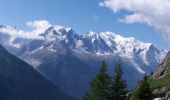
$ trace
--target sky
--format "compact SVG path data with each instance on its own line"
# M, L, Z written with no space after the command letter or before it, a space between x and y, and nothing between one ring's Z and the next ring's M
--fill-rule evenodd
M42 20L47 20L50 24L60 25L73 28L78 34L83 34L89 31L101 32L110 31L123 36L130 37L134 37L139 40L145 42L153 43L157 48L162 49L166 49L166 50L170 49L170 22L169 17L170 19L170 14L167 13L167 9L170 8L170 4L169 0L0 0L0 24L12 26L16 26L18 29L29 30L29 28L26 23L29 21Z

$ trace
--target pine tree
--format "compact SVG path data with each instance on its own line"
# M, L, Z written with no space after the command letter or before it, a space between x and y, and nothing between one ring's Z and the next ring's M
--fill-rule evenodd
M127 90L127 86L126 81L122 78L123 72L121 68L121 63L119 62L116 66L114 72L113 80L112 84L112 88L110 98L112 100L124 100L128 97L126 97L128 91Z
M141 81L139 83L133 94L132 99L133 100L152 100L152 93L150 88L150 84L148 82L148 78L146 74L144 75L144 79Z
M100 71L92 81L90 84L91 88L89 93L86 93L85 97L84 95L84 100L108 100L110 88L111 78L107 73L107 66L104 60L101 65Z
M139 98L142 100L151 100L152 96L152 93L150 89L150 84L148 82L148 78L146 74L145 73L143 81L141 81L141 83L139 87Z

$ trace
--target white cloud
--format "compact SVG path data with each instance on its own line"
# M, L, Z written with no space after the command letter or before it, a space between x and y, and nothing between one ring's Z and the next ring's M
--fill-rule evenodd
M52 25L48 23L50 22L43 20L38 20L34 21L30 21L26 23L28 26L32 28L32 30L30 31L26 31L13 28L8 26L9 27L4 27L0 28L0 31L1 33L10 35L12 39L18 38L31 39L42 39L40 40L44 39L43 37L38 34L40 34L44 32L45 30L51 26Z
M45 30L51 26L51 25L48 21L44 20L36 20L34 21L29 21L25 24L28 26L34 29L33 32L37 33L35 34L40 34L44 32Z
M122 10L125 10L131 13L131 15L125 15L124 19L120 19L118 20L127 24L138 23L145 23L159 31L167 41L169 44L170 46L170 15L169 11L170 7L170 0L104 0L104 1L99 4L99 5L103 7L107 7L111 9L114 13L116 13Z
M19 38L32 39L42 39L42 37L38 35L33 32L31 32L20 30L16 30L18 29L3 27L5 28L1 28L0 31L0 32L4 34L8 34L13 37L10 38L16 39L14 38Z

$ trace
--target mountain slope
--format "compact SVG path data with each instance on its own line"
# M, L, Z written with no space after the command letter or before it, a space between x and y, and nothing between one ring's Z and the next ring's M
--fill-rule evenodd
M135 39L136 38L129 38L118 35L111 32L88 32L84 34L77 34L73 29L55 25L50 27L40 35L44 39L38 40L35 39L31 40L26 40L19 38L14 38L12 42L10 38L6 40L0 40L1 44L10 52L30 64L43 75L57 85L60 89L74 97L79 98L77 99L82 99L83 94L88 90L89 86L89 81L94 77L96 73L99 69L99 66L102 60L106 60L108 65L108 72L112 75L115 64L116 64L120 58L122 62L122 68L124 73L124 77L128 82L128 87L129 89L133 88L136 84L142 77L145 72L149 73L154 72L165 56L166 52L162 50L157 49L155 46L150 43L145 43ZM7 34L0 31L1 34ZM19 39L21 41L15 41ZM11 43L16 45L11 45ZM8 27L5 28L8 29Z
M170 87L170 52L168 52L165 58L158 68L157 68L156 72L152 75L151 80L151 87L154 88L168 86Z
M153 76L154 79L158 79L168 76L166 75L170 75L170 52L168 52L163 62L162 62Z
M0 47L0 88L0 96L2 100L74 100L73 98L68 96L61 91L53 84L48 80L46 79L37 72L29 65L16 57L10 54L1 46Z
M170 94L170 52L168 52L165 58L161 64L159 66L156 71L151 77L149 81L150 83L151 88L153 92L154 97L158 97L163 99L168 100L170 99L169 92Z

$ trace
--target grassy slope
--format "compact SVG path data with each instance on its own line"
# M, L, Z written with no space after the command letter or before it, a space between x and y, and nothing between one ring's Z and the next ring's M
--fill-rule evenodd
M170 75L167 75L166 77L156 80L151 80L149 81L151 88L153 88L165 86L170 86Z

